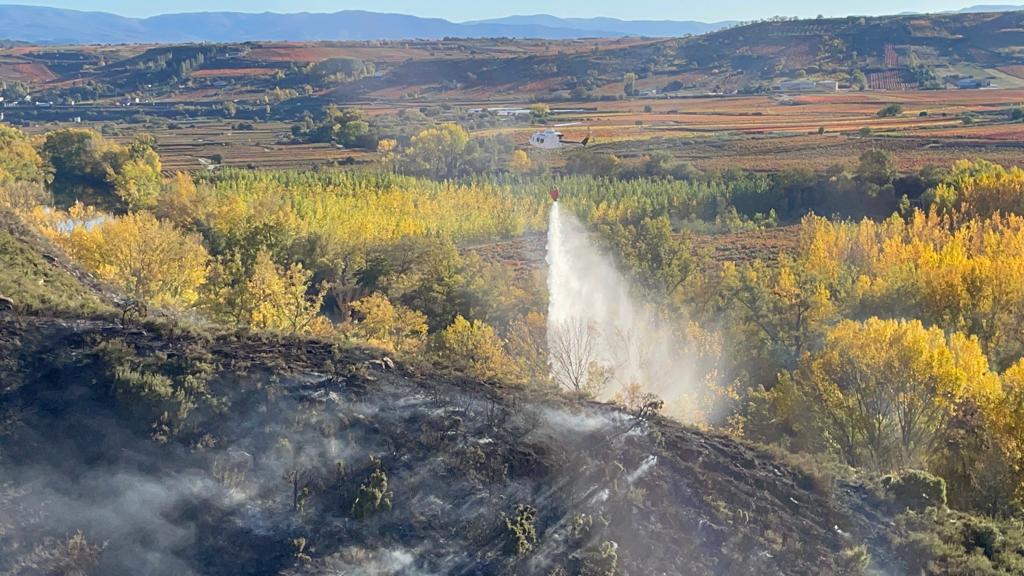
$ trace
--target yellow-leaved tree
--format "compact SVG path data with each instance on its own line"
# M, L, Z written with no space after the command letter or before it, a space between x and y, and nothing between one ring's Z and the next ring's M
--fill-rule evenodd
M517 174L526 174L532 169L532 162L528 154L523 150L514 150L509 160L508 165L509 170Z
M353 324L351 331L354 336L371 344L391 351L411 353L420 351L424 345L427 333L427 319L424 314L401 305L394 304L383 294L375 293L352 303L351 307L361 319Z
M440 334L438 345L438 354L447 364L476 378L487 380L514 378L516 367L513 361L507 356L500 338L491 326L479 320L468 321L460 315Z
M102 279L118 286L134 297L153 305L180 308L191 306L198 299L200 289L207 277L209 256L198 235L185 234L168 221L160 220L148 212L130 213L119 217L104 214L76 203L68 212L39 209L34 212L34 219L44 233L59 244L74 258Z
M928 194L932 204L941 211L959 210L969 215L987 217L996 212L1024 214L1024 170L1016 166L1008 168L983 160L972 161L962 160L955 163L953 169L944 181Z
M967 402L985 405L1000 394L999 378L990 368L977 339L956 333L948 337L940 328L927 328L918 321L870 319L863 322L843 321L830 330L821 351L805 359L800 371L801 382L817 408L824 430L848 464L884 471L909 467L927 468L937 451L947 425L960 406Z
M39 183L44 183L49 177L45 163L26 135L16 128L0 125L0 184L16 181Z
M454 123L446 123L437 127L427 129L413 136L410 143L402 157L406 170L412 173L421 174L440 179L457 177L461 173L465 157L465 151L470 139L469 133L462 127Z
M160 194L162 181L161 173L162 165L158 154L151 147L144 145L128 147L128 153L121 163L108 169L108 178L114 186L115 192L124 202L129 209L141 209L154 207Z
M304 269L300 263L294 263L286 268L276 264L268 250L262 249L257 254L246 283L228 296L227 310L240 322L254 329L295 334L328 334L332 328L330 321L319 313L328 287L324 282L315 287L311 286L312 272Z
M199 221L206 207L200 205L200 196L197 188L191 176L184 172L177 172L162 188L158 203L154 210L159 217L167 219L182 227L191 228Z

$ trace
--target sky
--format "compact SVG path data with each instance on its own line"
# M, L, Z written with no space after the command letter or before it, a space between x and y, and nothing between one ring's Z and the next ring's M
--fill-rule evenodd
M157 14L200 11L285 12L331 12L348 9L358 9L382 12L393 12L458 21L491 18L517 14L550 14L563 17L609 16L625 19L660 19L709 21L758 19L778 15L802 17L893 14L903 12L929 12L954 10L978 3L985 0L874 0L841 2L833 0L717 0L713 2L686 0L549 0L443 0L439 2L427 2L423 0L172 0L162 1L142 0L11 0L10 4L26 4L85 10L99 10L134 17L143 17ZM1000 3L996 0L985 3Z

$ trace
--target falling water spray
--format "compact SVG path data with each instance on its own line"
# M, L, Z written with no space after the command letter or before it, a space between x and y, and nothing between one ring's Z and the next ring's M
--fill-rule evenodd
M595 245L592 237L571 213L561 211L560 202L555 201L550 211L547 250L549 304L548 309L548 344L553 378L568 389L596 365L609 378L597 395L607 400L625 385L638 384L643 391L656 394L670 403L681 401L695 392L692 353L683 341L660 321L651 307L637 300L629 282L618 270L614 262Z

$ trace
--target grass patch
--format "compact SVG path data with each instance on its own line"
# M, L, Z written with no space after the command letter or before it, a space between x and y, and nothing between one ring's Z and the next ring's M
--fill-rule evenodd
M97 296L75 278L48 262L39 254L4 230L0 229L0 294L13 300L18 309L26 312L47 311L63 311L88 314L110 311Z

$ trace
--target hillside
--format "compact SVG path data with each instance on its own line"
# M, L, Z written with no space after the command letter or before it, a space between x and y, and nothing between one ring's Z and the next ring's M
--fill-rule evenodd
M5 212L0 219L0 287L12 302L0 314L0 573L132 575L494 574L677 575L802 574L940 573L984 552L1006 567L1020 556L1013 526L982 522L942 507L919 514L920 494L887 493L846 467L793 466L773 453L721 434L698 431L658 415L658 403L621 407L576 399L548 390L470 379L436 363L392 361L380 349L200 325L169 317L147 320L110 312L125 307L122 300ZM55 291L91 301L92 311L71 300L68 308L37 298Z
M245 116L270 114L291 119L329 103L454 101L465 102L544 100L614 100L622 97L625 74L636 73L635 90L641 96L676 97L777 92L787 80L828 81L842 89L894 91L956 89L963 80L977 87L1024 88L1024 31L1024 12L1005 12L765 21L685 38L627 38L538 40L450 38L476 35L437 20L435 34L404 16L355 13L334 16L296 15L302 22L275 19L272 15L171 15L151 19L167 29L188 31L189 37L169 38L132 23L146 41L176 42L164 45L37 47L19 45L0 50L0 81L8 120L117 119L136 113L117 106L144 104L146 113L168 117L219 114L219 104L227 99L254 106ZM312 42L230 42L218 44L179 44L221 33L220 40L234 38L234 30L276 29L265 37L304 40L333 37L320 31L359 30L352 38L375 37L375 19L384 19L387 29L444 40ZM81 28L80 15L61 14L53 18L17 17L6 20L28 30L42 21ZM466 24L458 26L544 26L548 18L523 17L510 20L526 24ZM605 21L585 21L589 35L608 35L597 29ZM516 36L507 30L480 35ZM26 93L42 104L22 102Z
M0 311L0 434L4 438L0 452L0 572L33 574L61 567L102 574L320 574L323 570L381 574L548 574L559 566L574 573L677 574L736 573L841 574L843 554L875 520L863 507L882 506L863 491L849 487L840 500L814 479L747 445L685 428L647 412L629 413L613 407L467 379L426 365L394 365L379 352L312 341L237 333L205 334L163 322L128 326L102 316L58 319L38 307L30 315ZM34 251L31 235L5 220L12 243L0 244L0 256ZM6 287L19 309L27 291ZM369 487L379 488L376 505L365 507ZM50 258L50 277L62 274L59 259ZM505 518L526 530L519 540Z

